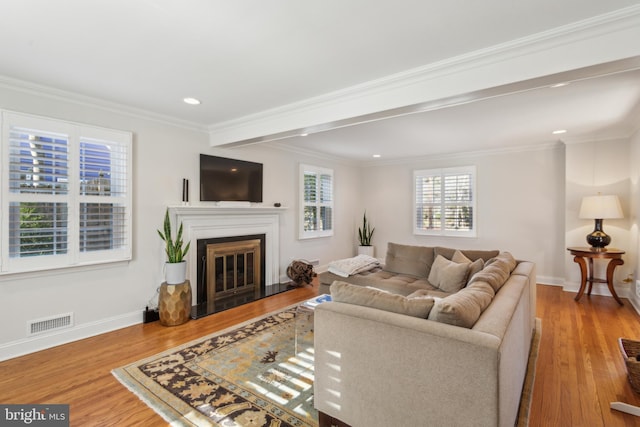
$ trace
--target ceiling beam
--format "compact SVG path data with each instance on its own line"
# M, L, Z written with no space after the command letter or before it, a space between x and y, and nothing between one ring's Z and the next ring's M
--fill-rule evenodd
M541 33L372 81L331 93L240 118L208 126L210 146L231 147L260 143L393 117L420 112L533 89L563 81L584 79L638 68L640 51L640 9L640 4Z

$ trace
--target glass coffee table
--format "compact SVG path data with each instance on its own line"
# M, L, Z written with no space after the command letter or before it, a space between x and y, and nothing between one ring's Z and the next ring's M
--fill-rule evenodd
M321 303L331 301L331 296L328 294L323 294L305 301L296 308L295 329L295 354L305 351L313 347L314 310Z

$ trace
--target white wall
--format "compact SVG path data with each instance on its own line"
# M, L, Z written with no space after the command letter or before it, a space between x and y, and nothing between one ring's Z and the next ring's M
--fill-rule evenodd
M640 275L638 271L638 266L640 266L640 227L638 216L640 212L640 166L640 134L639 130L630 138L629 147L630 182L629 215L629 255L630 260L635 261L635 271L634 269L628 297L640 312L640 294L636 291L640 285Z
M384 257L388 242L475 249L497 249L509 251L517 258L536 262L539 282L554 283L562 280L564 269L564 186L564 145L559 144L520 151L508 151L470 155L428 158L402 164L388 164L363 168L362 175L364 202L363 206L376 229L373 240L377 257ZM412 234L412 201L413 193L412 174L414 169L477 165L477 215L478 235L474 238L419 236ZM356 212L356 217L362 213Z
M280 202L290 209L282 216L280 249L281 276L285 277L286 266L294 258L319 259L324 264L334 257L349 257L352 238L351 210L360 202L353 194L359 179L357 168L330 160L318 160L303 155L256 146L235 150L211 149L208 144L208 134L196 129L173 125L162 121L69 101L0 86L0 108L110 128L132 131L134 135L133 258L129 263L107 266L8 276L0 276L0 360L141 322L143 309L150 299L156 299L156 291L163 279L162 269L165 257L156 229L161 227L165 206L179 204L181 200L182 178L190 179L191 201L197 201L199 152L264 162L265 178L264 203ZM298 166L300 162L333 168L341 185L336 188L336 236L331 238L297 241L297 210ZM73 312L74 327L31 338L27 337L27 321Z
M73 339L124 326L141 321L142 311L162 280L162 248L155 230L161 224L165 205L179 201L182 177L193 175L193 162L179 160L187 159L207 147L207 133L173 126L58 99L0 87L0 108L133 132L133 180L133 258L131 262L112 266L72 269L30 274L0 276L0 298L3 307L0 311L0 359ZM54 335L45 335L32 339L27 338L27 321L73 312L75 327Z
M623 257L625 264L616 268L614 278L615 291L621 296L627 296L628 285L622 282L627 276L635 271L636 261L636 249L631 247L630 217L631 197L631 181L630 142L625 139L568 144L566 150L566 246L588 246L585 236L594 230L594 220L580 219L579 214L582 197L600 194L614 194L619 196L625 218L621 219L603 219L603 229L612 239L610 246L621 249L627 252ZM578 290L581 281L580 270L569 253L565 251L565 289ZM606 278L606 262L594 262L595 277ZM592 292L610 295L606 287L595 284Z
M234 150L233 154L238 158L242 157L251 160L264 162L265 205L277 202L288 208L285 214L281 215L280 231L281 235L280 251L281 279L286 281L286 268L293 259L318 260L321 265L328 264L331 260L353 256L356 240L353 212L358 211L361 204L359 173L359 168L353 164L328 158L321 158L276 148L269 148L268 144L258 144ZM298 240L299 186L299 167L301 163L332 169L334 173L335 210L334 215L334 235L330 237Z
M286 267L292 259L318 260L322 266L333 260L354 255L357 243L356 234L364 209L376 228L373 241L379 258L384 258L387 242L484 249L493 248L510 251L518 258L537 262L538 282L561 284L564 280L567 265L565 222L565 209L576 211L574 190L565 201L565 145L559 144L521 150L416 159L408 163L383 163L361 167L347 162L288 151L263 144L231 150L209 148L207 134L203 131L144 117L23 91L0 87L0 108L134 132L134 221L133 260L126 264L15 276L0 276L0 360L140 322L144 306L155 297L157 288L162 281L163 248L155 230L161 226L165 206L180 203L182 178L191 179L191 201L196 204L198 183L198 153L205 153L263 162L265 175L264 204L279 202L288 208L282 216L280 226L280 275L284 280ZM474 238L436 238L412 235L412 171L416 169L476 165L478 181L478 236ZM300 162L333 169L335 180L335 233L333 237L298 241L298 179ZM634 189L633 196L622 200L626 212L639 208L637 165L640 158L640 138L637 134L630 145L620 142L605 151L618 153L606 158L613 170L622 167L621 177L627 176L627 195ZM27 321L70 312L74 313L75 326L58 333L27 338ZM637 223L634 216L635 254L627 265L637 265ZM587 156L575 147L567 164ZM617 224L607 220L606 231L616 233ZM624 237L612 233L615 242L623 242ZM568 176L581 169L570 165ZM625 222L620 228L628 230L630 226Z

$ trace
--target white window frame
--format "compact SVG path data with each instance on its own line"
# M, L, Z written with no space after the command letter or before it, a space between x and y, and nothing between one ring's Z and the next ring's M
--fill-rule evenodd
M334 205L335 195L335 179L333 169L324 168L305 164L300 164L299 183L299 239L306 239L333 236L334 230L334 215L335 209ZM331 201L323 201L317 200L313 203L309 203L305 201L304 187L305 185L305 175L314 174L318 176L323 175L329 175L331 178ZM331 210L330 221L331 229L305 230L305 206L315 206L319 212L322 207L329 207ZM320 180L318 180L318 187L320 186ZM317 194L321 193L317 188ZM318 213L317 218L321 217Z
M464 166L458 167L418 170L414 170L413 177L413 233L417 235L445 236L454 237L477 237L477 194L476 185L477 181L476 166ZM445 229L445 216L441 214L440 223L440 228L435 230L430 230L418 227L418 210L430 203L423 203L419 199L418 178L428 176L437 177L441 177L441 193L443 196L438 204L442 212L445 212L445 207L453 205L458 206L467 206L471 208L472 212L472 226L470 230L449 230ZM468 202L447 202L445 195L444 180L445 176L460 175L468 174L471 175L471 200Z
M31 272L124 261L132 260L132 133L26 114L0 110L0 121L2 132L0 136L0 262L0 275ZM13 126L61 134L68 137L68 192L60 195L38 194L27 194L10 192L10 145L9 136ZM11 202L59 202L67 205L67 252L63 254L10 257L10 223L9 207ZM119 184L120 195L80 195L80 141L94 140L108 142L117 146L126 159L126 170L119 170L127 181ZM96 204L115 204L124 208L125 214L122 238L124 243L117 248L86 251L80 251L80 206L87 203Z

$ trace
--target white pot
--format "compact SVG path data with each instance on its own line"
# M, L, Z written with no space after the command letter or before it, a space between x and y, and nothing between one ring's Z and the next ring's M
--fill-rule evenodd
M165 263L165 277L166 283L170 285L181 284L186 281L186 260L178 263Z
M373 257L374 255L374 246L358 246L358 254L361 255L367 255Z

